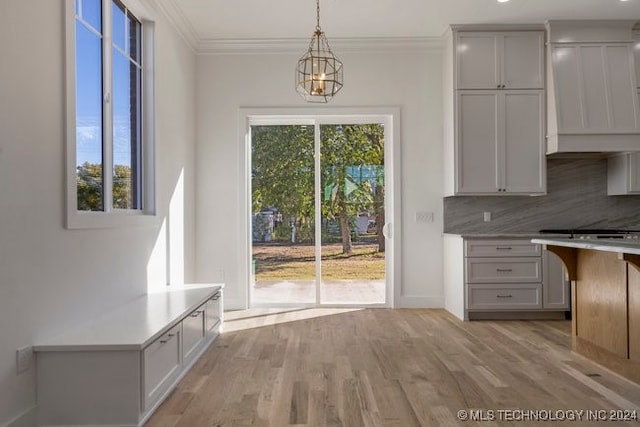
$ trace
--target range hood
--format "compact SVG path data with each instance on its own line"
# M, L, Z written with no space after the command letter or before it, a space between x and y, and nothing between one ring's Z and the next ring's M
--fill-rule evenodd
M547 49L547 154L606 153L640 151L640 108L638 100L638 88L634 63L634 49L633 30L636 20L584 21L550 21L546 23L548 40Z

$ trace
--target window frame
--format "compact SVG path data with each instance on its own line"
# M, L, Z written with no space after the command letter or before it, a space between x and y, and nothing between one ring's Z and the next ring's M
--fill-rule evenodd
M112 180L113 166L112 162L113 138L108 136L113 134L112 92L111 87L113 66L111 52L113 47L111 29L111 16L112 0L101 0L103 21L102 55L103 65L103 135L102 139L103 153L103 211L85 211L77 209L77 153L76 130L76 27L75 0L65 0L65 50L66 152L65 176L66 186L66 229L87 228L104 228L153 225L157 222L155 200L155 94L154 67L155 27L151 13L137 0L119 0L142 24L141 35L142 39L141 50L142 74L141 97L141 127L139 179L142 194L139 198L141 206L137 209L113 209Z

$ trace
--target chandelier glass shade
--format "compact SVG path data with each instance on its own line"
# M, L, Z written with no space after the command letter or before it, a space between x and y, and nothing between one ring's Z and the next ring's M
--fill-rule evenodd
M316 0L317 6L317 25L307 51L298 61L296 72L296 91L308 102L326 103L336 94L340 91L343 86L343 64L334 54L331 49L324 33L321 29L319 19L319 0Z

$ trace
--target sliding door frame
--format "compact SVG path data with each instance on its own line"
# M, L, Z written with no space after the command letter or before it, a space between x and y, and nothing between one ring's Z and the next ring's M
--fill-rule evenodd
M237 290L246 292L244 296L240 295L245 302L245 309L252 303L251 262L250 251L252 247L251 224L251 127L259 125L305 125L314 126L314 139L319 140L320 125L345 124L364 124L379 123L384 124L385 146L385 170L389 164L390 173L385 175L385 187L392 189L390 197L385 197L385 205L386 219L389 237L385 254L386 267L385 304L323 304L319 296L321 284L316 282L316 303L277 304L278 308L290 305L297 307L381 307L394 307L394 302L399 296L401 280L401 184L400 153L400 109L396 107L348 107L344 108L239 108L239 115L239 201L240 222L238 239L240 243L238 257L237 276L239 280ZM320 187L319 144L314 143L315 161L315 189ZM315 194L315 215L316 225L321 214L320 203L320 194ZM316 227L316 261L321 251L320 227ZM320 263L316 262L316 280L320 275ZM275 306L272 304L255 304L254 306Z

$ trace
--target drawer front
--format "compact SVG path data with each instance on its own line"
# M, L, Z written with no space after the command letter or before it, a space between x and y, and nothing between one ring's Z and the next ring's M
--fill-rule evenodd
M222 296L221 292L217 292L210 300L208 300L205 306L205 324L207 333L218 333L219 327L221 323L222 317Z
M467 308L470 310L511 310L538 309L542 308L542 284L529 284L525 285L511 286L488 284L471 284L467 286Z
M535 244L527 239L505 240L500 239L496 240L472 239L465 239L465 256L470 257L513 257L536 256L541 256L541 245Z
M542 283L542 267L541 258L530 257L528 258L466 258L465 282L469 283Z
M143 363L144 367L143 390L143 405L145 409L149 408L153 404L167 391L179 374L181 366L180 349L180 325L177 325L143 350Z
M183 360L186 366L189 360L194 354L203 340L205 333L205 305L203 305L182 320Z

